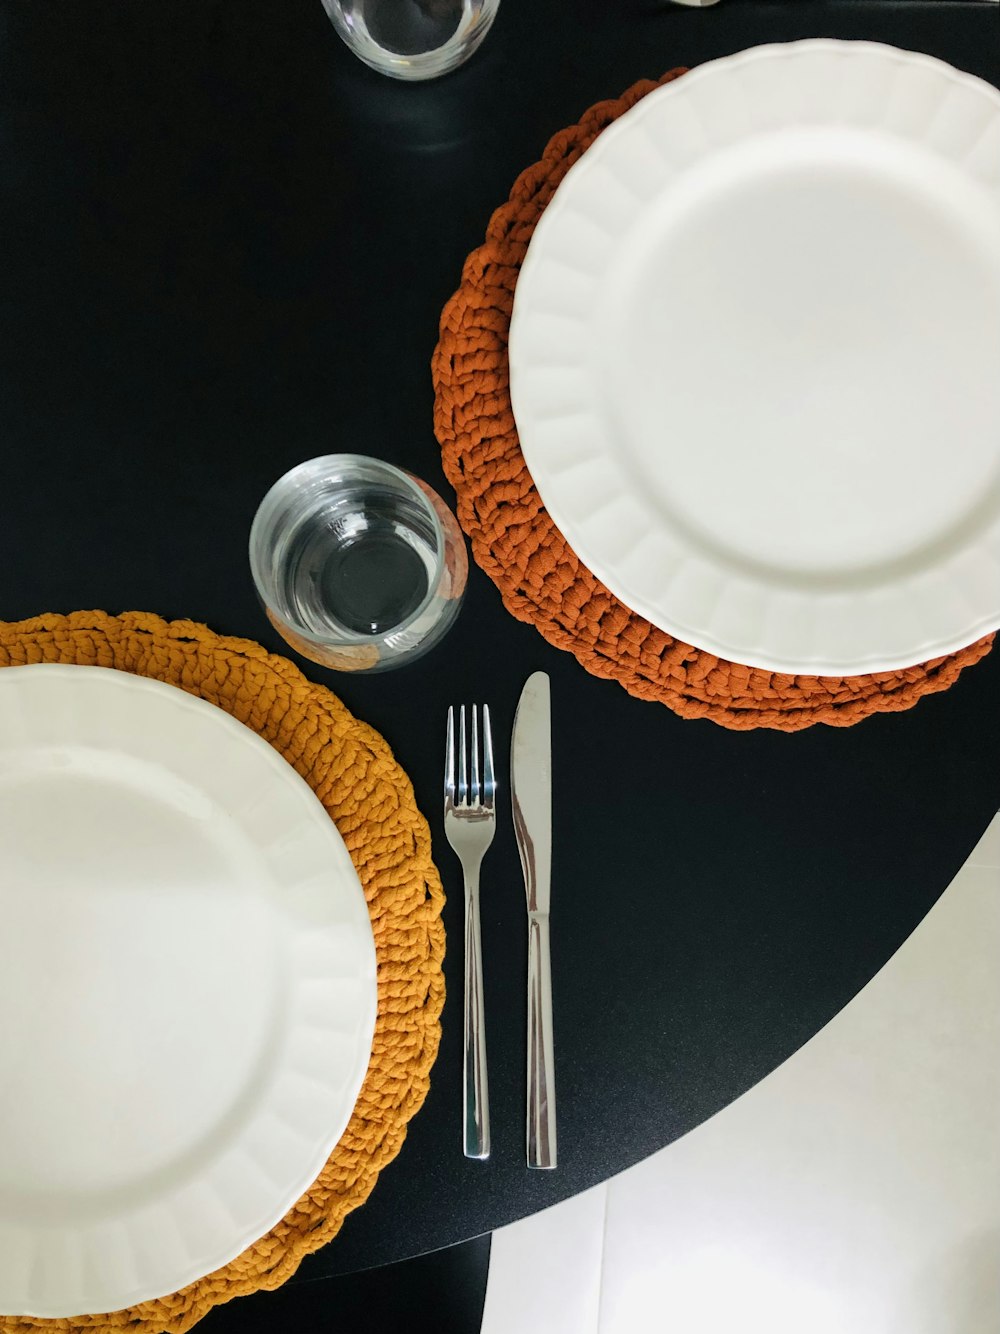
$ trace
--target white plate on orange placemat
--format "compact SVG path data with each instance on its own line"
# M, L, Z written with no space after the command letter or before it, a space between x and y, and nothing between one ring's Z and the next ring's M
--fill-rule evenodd
M772 670L840 675L898 668L960 648L1000 623L1000 92L940 61L879 45L821 40L758 48L709 64L651 93L605 131L567 175L535 229L516 289L509 348L512 403L525 459L549 513L582 560L622 601L665 631L721 656Z
M374 943L363 892L342 838L310 788L263 739L221 710L170 685L110 670L72 666L27 666L0 670L0 1292L0 1312L50 1317L110 1311L174 1291L231 1260L273 1226L315 1178L348 1123L369 1059L377 1005Z

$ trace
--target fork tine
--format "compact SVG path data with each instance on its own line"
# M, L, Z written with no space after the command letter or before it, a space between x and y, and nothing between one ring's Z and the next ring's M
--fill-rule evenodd
M471 785L470 798L471 804L478 807L480 802L479 759L478 753L479 749L478 728L478 707L474 705L471 708L471 729L472 735L471 758Z
M454 736L454 708L449 706L447 715L446 736L446 748L444 790L445 800L455 801L455 759Z
M468 795L467 766L466 708L463 704L460 708L459 737L459 766L458 789L458 803L463 805L467 803Z
M483 704L483 729L484 751L483 778L484 776L483 793L484 804L488 807L493 807L495 793L495 784L492 740L489 705Z

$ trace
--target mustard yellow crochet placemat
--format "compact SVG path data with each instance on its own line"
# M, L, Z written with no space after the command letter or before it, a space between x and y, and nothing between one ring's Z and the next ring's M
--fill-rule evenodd
M138 1334L182 1334L216 1305L259 1289L273 1289L289 1279L303 1258L333 1238L347 1214L367 1200L380 1172L400 1151L409 1121L425 1100L440 1035L439 1021L444 997L443 888L432 860L428 825L416 806L412 786L380 734L356 719L331 692L308 681L293 663L248 640L223 637L192 621L166 621L147 613L79 612L0 624L0 667L44 662L73 663L114 668L173 684L222 708L267 739L307 781L338 826L357 869L370 911L378 959L378 1010L371 1062L349 1126L314 1184L273 1230L225 1267L173 1295L110 1314L58 1320L0 1316L0 1334L36 1334L40 1331L134 1332Z
M922 696L948 689L963 670L983 657L994 643L992 634L956 653L902 670L847 677L821 677L771 672L730 662L671 637L621 603L582 563L549 517L526 466L520 447L509 394L507 342L516 283L535 225L567 172L609 124L659 85L643 79L615 100L594 104L579 122L553 135L540 160L525 169L489 222L485 242L467 257L459 288L444 308L432 369L435 393L435 431L442 450L444 469L457 494L458 517L471 542L476 561L498 587L506 607L518 619L532 623L549 642L574 654L590 673L618 681L631 695L663 703L686 718L706 718L733 730L769 728L793 732L819 723L847 727L874 713L910 709ZM684 68L664 74L661 84L684 75Z

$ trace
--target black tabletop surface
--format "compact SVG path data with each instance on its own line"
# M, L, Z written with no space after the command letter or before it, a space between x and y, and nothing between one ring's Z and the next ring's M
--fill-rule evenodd
M314 454L347 449L386 457L446 489L432 432L429 364L440 309L518 171L536 158L550 134L637 79L767 41L819 35L877 39L928 52L1000 84L1000 10L992 3L890 3L883 0L730 0L703 11L629 0L504 0L493 32L469 66L443 81L411 87L380 78L351 58L314 0L173 0L169 6L125 0L0 0L0 618L95 607L193 618L281 649L255 602L246 561L246 535L257 501L281 471ZM432 1089L399 1157L336 1240L302 1267L305 1279L395 1260L492 1229L587 1187L667 1144L737 1097L817 1032L881 966L941 894L1000 804L1000 651L972 669L947 693L846 730L737 734L679 717L595 678L504 612L496 589L474 568L465 609L450 637L424 661L391 675L351 679L307 667L389 738L431 821L447 891L449 997ZM492 703L502 762L522 681L538 668L553 678L555 767L553 949L561 1165L553 1174L527 1172L523 1152L526 941L522 884L510 820L504 818L484 870L483 921L494 1151L488 1164L464 1161L460 1149L461 899L457 864L441 838L438 796L445 705L476 696Z

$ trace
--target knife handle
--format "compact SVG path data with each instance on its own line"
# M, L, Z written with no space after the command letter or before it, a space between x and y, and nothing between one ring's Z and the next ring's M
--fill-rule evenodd
M529 1168L552 1169L557 1166L556 1104L553 1045L551 976L548 917L531 913L529 921L528 964L527 1080L527 1164Z
M478 869L473 873L465 872L465 966L463 1108L463 1140L465 1157L485 1160L490 1155L489 1101L485 1034L483 980L480 929Z

